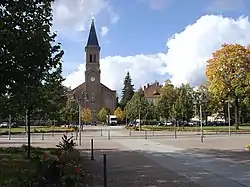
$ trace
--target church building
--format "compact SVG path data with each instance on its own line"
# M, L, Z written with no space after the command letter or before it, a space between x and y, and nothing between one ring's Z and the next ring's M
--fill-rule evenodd
M76 99L81 104L82 108L90 108L94 117L103 107L109 109L111 114L114 114L114 110L116 109L116 91L108 88L108 87L101 83L101 79L100 58L100 52L101 48L99 44L96 32L95 26L94 19L92 19L90 30L86 47L85 46L86 59L85 82L81 84L72 90ZM112 78L112 75L109 76Z

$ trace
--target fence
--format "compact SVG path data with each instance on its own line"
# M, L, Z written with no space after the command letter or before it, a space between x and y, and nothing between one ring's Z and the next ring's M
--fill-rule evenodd
M182 138L196 138L200 136L201 136L200 131L196 132L186 131L148 131L136 131L129 129L128 130L122 129L117 129L97 128L95 129L83 129L81 132L81 138L91 139L92 138L104 139L108 140L115 139L161 139L169 138L173 139ZM31 138L36 139L44 140L55 139L59 139L63 136L61 135L67 133L69 136L73 136L76 141L79 137L79 133L80 132L77 131L73 132L68 132L56 133L52 132L44 133L45 132L37 133L31 133ZM26 133L17 133L19 134L13 133L8 134L0 136L0 139L24 138L28 137ZM228 132L208 132L204 131L204 135L207 136L223 136L228 135ZM235 132L234 134L239 134L239 132Z

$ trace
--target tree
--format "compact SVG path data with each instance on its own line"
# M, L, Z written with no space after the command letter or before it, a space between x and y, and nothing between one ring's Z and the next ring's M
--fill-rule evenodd
M136 92L134 94L132 98L127 104L125 108L125 110L127 117L131 120L135 120L140 118L141 119L146 119L148 114L148 108L149 104L147 100L143 97L141 98L139 94Z
M114 114L116 115L116 116L119 123L123 122L125 118L125 114L123 110L119 107L115 110Z
M164 120L168 120L171 116L171 113L172 107L177 97L177 93L175 88L173 84L168 80L164 83L166 84L161 88L161 90L160 94L156 102L157 107L160 115L162 117L166 119Z
M241 45L237 44L223 44L221 49L217 50L213 55L212 58L207 61L206 74L211 87L209 87L211 91L218 100L228 100L233 99L235 106L235 123L237 130L239 125L239 99L243 97L246 92L248 86L249 88L249 82L247 85L247 78L250 71L250 49Z
M98 118L101 122L106 123L107 123L107 118L108 112L106 108L102 108L99 112L98 114Z
M88 108L84 108L82 112L82 121L86 123L90 123L92 120L92 113L90 109Z
M171 112L174 113L176 118L177 118L179 121L181 117L182 122L183 121L188 121L192 118L194 113L193 108L193 100L194 102L193 95L193 88L188 84L182 84L177 90L177 98L175 102L173 103L172 110L175 109L176 111Z
M132 80L130 75L128 71L127 73L124 80L124 86L122 90L122 97L120 103L121 107L124 108L129 101L130 101L134 94L134 85L132 84Z
M210 92L207 84L204 84L199 86L197 91L196 94L197 94L195 98L194 98L196 102L202 105L202 114L205 118L206 124L207 125L208 120L208 116L212 115L215 111L214 109L216 108L215 105L214 99L212 93ZM198 108L197 106L196 108Z
M78 105L72 94L68 95L68 98L66 104L62 109L61 107L60 114L62 120L67 122L70 123L76 122L78 119L79 114Z
M52 19L52 4L53 0L37 0L33 1L27 0L17 0L15 1L4 1L2 4L0 26L0 36L1 40L0 47L0 57L1 61L0 74L0 94L4 94L8 93L13 95L15 101L19 101L18 106L24 110L28 110L28 158L30 158L30 120L32 111L43 101L43 88L46 77L46 75L60 64L63 52L60 48L60 44L55 42L56 33L51 33Z

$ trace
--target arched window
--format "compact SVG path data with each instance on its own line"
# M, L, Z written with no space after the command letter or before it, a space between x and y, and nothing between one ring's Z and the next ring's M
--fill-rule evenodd
M90 59L89 59L92 64L93 59L92 58L92 54L90 54Z
M93 62L96 62L96 54L94 54L94 57Z
M91 103L95 103L95 97L93 92L91 98Z

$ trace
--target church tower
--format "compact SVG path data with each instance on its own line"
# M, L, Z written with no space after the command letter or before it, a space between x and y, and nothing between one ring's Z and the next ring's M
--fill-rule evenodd
M101 75L100 66L100 48L95 28L94 19L92 19L89 35L86 47L85 46L86 58L86 64L85 79L87 98L87 106L86 107L90 108L93 114L93 116L96 116L96 113L101 109L101 105L102 101L101 100L102 96L101 94L101 90L100 73Z

